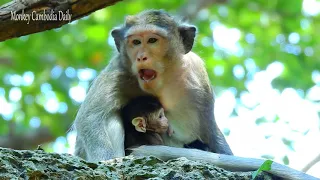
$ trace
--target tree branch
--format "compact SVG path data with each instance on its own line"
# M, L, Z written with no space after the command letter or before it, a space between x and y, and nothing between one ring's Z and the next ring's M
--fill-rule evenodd
M320 154L317 155L319 156L317 156L311 161L303 168L302 167L302 172L306 172L313 166L320 161Z
M14 0L0 7L0 42L12 38L43 31L48 30L55 28L58 28L70 22L85 16L95 11L111 5L121 0L53 0Z
M49 142L53 141L55 138L50 132L47 128L40 128L38 129L30 132L30 133L19 135L4 136L0 136L0 147L4 147L16 149L30 149L31 147L35 147L38 145Z

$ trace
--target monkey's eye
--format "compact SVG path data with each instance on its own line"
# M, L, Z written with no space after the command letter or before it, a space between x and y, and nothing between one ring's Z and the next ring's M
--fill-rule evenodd
M148 43L153 43L157 42L158 39L154 38L150 38L148 41Z
M161 119L162 118L162 114L159 114L159 118Z
M136 39L131 42L135 45L137 45L141 44L141 41L140 41Z

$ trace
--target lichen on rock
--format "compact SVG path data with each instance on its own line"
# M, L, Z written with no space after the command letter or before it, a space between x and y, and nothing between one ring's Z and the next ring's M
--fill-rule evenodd
M151 156L143 157L138 157L128 156L97 163L90 163L78 157L68 154L47 153L40 150L15 150L4 148L0 148L0 180L5 179L55 179L59 180L70 179L95 179L99 180L110 179L190 179L218 179L225 180L229 179L240 180L250 180L251 178L252 172L231 172L215 166L206 162L192 161L184 157L170 160L166 162ZM265 173L261 173L256 179L272 179L272 177Z

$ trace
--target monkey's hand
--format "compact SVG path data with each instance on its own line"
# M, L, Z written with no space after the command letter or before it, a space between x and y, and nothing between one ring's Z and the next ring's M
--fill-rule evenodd
M167 132L168 136L172 136L174 132L171 126L169 124Z

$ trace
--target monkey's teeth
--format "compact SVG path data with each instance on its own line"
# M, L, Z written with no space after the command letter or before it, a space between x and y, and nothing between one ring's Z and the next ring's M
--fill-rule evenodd
M146 77L142 77L143 80L148 83L150 81L154 79L155 79L155 75L154 74L151 78L147 79L144 78Z
M139 72L140 79L146 82L147 83L152 80L156 78L157 75L155 70L149 69L140 69Z

